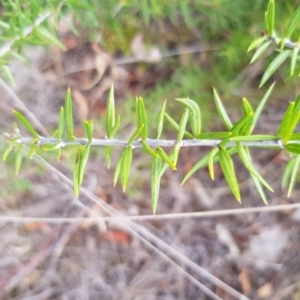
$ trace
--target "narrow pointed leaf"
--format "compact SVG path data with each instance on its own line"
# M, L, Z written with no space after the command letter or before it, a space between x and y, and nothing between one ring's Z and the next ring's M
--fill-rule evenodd
M65 125L68 136L68 138L70 141L74 141L75 140L74 133L73 111L72 104L72 97L70 88L68 88L65 99L65 104L64 108L65 114L64 120L65 118Z
M299 168L300 161L300 157L298 154L295 159L295 164L293 166L291 174L290 182L287 195L289 198L291 194L295 183L296 182L296 178Z
M30 123L22 114L17 111L13 110L14 115L17 117L17 118L22 124L34 137L39 138L39 134L38 134Z
M152 210L155 215L157 209L158 203L159 194L160 184L160 180L159 175L161 168L161 161L162 161L160 157L155 157L152 159L151 178L151 190L152 206Z
M261 80L259 88L260 87L273 75L273 74L287 58L290 55L291 51L289 50L284 50L286 51L282 51L273 61L268 67L263 76Z
M61 153L61 148L57 148L56 151L56 158L58 162L60 161Z
M88 146L83 147L80 154L81 156L80 166L79 173L79 184L81 185L83 180L86 167L88 160L88 158L90 150L90 144L86 145Z
M88 141L88 143L92 143L93 135L93 122L95 121L91 120L89 121L84 121L84 125L85 131Z
M4 72L8 80L12 85L16 86L16 82L15 82L13 74L11 72L10 68L6 65L2 65L1 68Z
M208 159L208 163L209 173L212 180L214 180L215 176L214 175L214 161L213 161L215 156L218 152L219 150L218 148L214 148L214 149L210 151Z
M293 156L295 157L292 157L285 167L282 177L281 184L282 189L286 188L287 187L289 182L290 182L290 179L293 167L295 164L295 160L297 156Z
M220 165L223 172L225 178L230 188L232 193L236 199L241 203L241 199L239 187L236 177L233 162L230 156L226 150L221 148L220 153Z
M265 205L267 205L267 199L261 183L251 172L250 174L251 176L258 193L260 196Z
M176 99L176 100L184 104L189 108L191 115L190 121L193 135L199 135L201 132L201 112L199 107L197 103L194 101L190 99L180 98Z
M214 98L218 112L219 115L227 129L230 130L232 126L232 124L223 105L221 100L216 90L214 89L213 88Z
M247 115L243 117L238 121L237 121L231 129L232 136L237 136L235 135L244 134L242 133L247 132L252 125L253 124L248 122L252 120L252 116L251 115Z
M132 142L138 137L139 137L139 136L142 131L144 127L144 124L141 124L132 135L129 140L128 142L128 146L131 146Z
M170 123L175 129L177 132L179 129L179 124L169 115L165 112L165 116ZM186 138L193 139L193 135L187 131L185 131L184 135Z
M116 120L115 126L112 128L111 133L111 138L114 136L119 128L120 124L120 116L119 114Z
M287 129L291 120L292 114L293 116L293 111L295 106L295 102L291 102L288 107L283 117L281 122L277 133L277 137L282 138L287 134Z
M144 141L142 141L142 145L145 151L149 154L154 157L159 157L159 156L154 150L150 148L148 144Z
M282 138L283 142L283 144L286 144L289 140L289 139L293 132L299 121L300 113L300 111L299 111L291 117L291 119L286 128L286 131L284 137Z
M176 170L176 166L174 164L171 159L161 147L158 147L157 150L157 154L161 157L163 161L169 165L172 169L172 170Z
M81 154L81 150L79 150L77 154L76 160L73 173L73 187L75 196L77 199L79 195L80 185L80 166L82 157Z
M273 42L269 41L265 41L256 51L253 56L250 62L250 64L257 60L266 50L271 44Z
M14 145L15 144L11 143L9 145L4 152L2 157L3 161L6 161L7 158L10 153L13 149Z
M232 135L230 132L214 132L210 133L202 133L199 135L195 137L200 140L211 139L222 139L228 137Z
M295 69L297 61L299 50L300 48L299 47L295 47L293 50L292 54L291 63L290 72L290 76L293 76ZM299 7L300 9L300 6Z
M140 96L136 101L136 120L138 129L143 123L144 125L144 126L141 132L141 136L143 140L146 140L148 133L148 128L147 117L143 99Z
M133 151L132 147L129 147L125 149L124 156L122 157L121 170L120 168L121 185L122 183L123 192L125 192L128 182L129 178L131 165L132 161L132 155Z
M300 21L300 7L299 5L296 11L295 11L293 15L290 19L290 21L285 33L284 37L286 38L290 38L294 31L297 25L299 25Z
M181 142L183 138L189 115L189 110L190 109L186 108L181 118L178 131L177 140L177 141Z
M35 154L38 149L38 145L36 144L32 144L29 151L28 156L29 159L32 159L33 155Z
M56 136L58 140L61 140L64 130L65 123L64 116L65 116L64 109L65 108L61 107L59 119L57 131L57 135Z
M289 143L284 146L287 151L293 154L295 154L299 155L300 153L300 144L298 143Z
M166 104L166 100L165 100L162 108L159 115L158 125L157 130L156 139L159 139L161 135L163 127L164 121L165 112Z
M181 183L182 186L188 179L190 177L197 171L202 168L207 166L208 164L210 153L211 152L209 152L198 161L185 176ZM227 150L228 154L231 155L235 154L237 152L236 147L228 149ZM220 152L219 152L213 157L213 161L214 163L219 161L220 159Z
M114 93L114 89L113 85L112 85L109 91L107 102L106 113L106 133L108 138L112 138L113 136L112 131L115 125L115 106Z
M230 137L229 141L244 142L261 141L274 140L278 140L277 136L271 135L244 135L246 136L242 136Z
M246 168L254 177L258 179L261 184L262 184L268 189L273 192L273 190L271 187L256 170L253 165L250 155L250 153L244 149L244 147L239 143L237 143L237 148L239 156L241 159L241 160Z
M267 10L265 14L265 24L267 31L268 35L272 36L273 34L274 29L275 11L275 7L274 0L269 0L269 2Z
M177 142L172 152L173 156L172 154L173 163L175 167L176 168L177 168L177 164L180 150L181 148L181 144L178 142Z
M15 172L17 176L18 174L22 163L23 155L23 145L20 144L19 148L18 146L16 151L15 166Z
M243 98L242 101L242 106L244 115L251 115L253 114L253 110L251 104L249 102L246 98Z
M121 154L116 166L114 176L114 186L116 185L120 172L123 158L125 154L127 148L125 148Z
M258 38L253 41L248 48L247 51L248 52L259 46L265 41L266 41L266 37L264 36L259 38Z
M107 168L110 169L111 161L111 146L106 146L105 149L105 155Z
M266 103L275 85L275 81L269 88L263 97L256 109L254 113L252 127L250 133L252 132L257 122L258 118L259 118Z

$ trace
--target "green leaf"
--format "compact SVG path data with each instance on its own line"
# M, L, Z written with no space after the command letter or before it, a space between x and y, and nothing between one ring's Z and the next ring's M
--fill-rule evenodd
M298 143L291 143L289 142L288 144L284 145L285 149L289 152L293 154L295 154L299 155L300 153L300 144Z
M290 180L291 175L293 168L293 167L295 164L295 160L297 156L293 156L287 164L285 168L282 176L281 185L282 189L286 188Z
M265 41L256 51L253 56L250 62L250 64L257 60L266 50L271 44L273 42L269 41Z
M165 100L162 108L159 115L159 118L157 130L156 138L159 139L161 135L163 127L164 119L166 104L166 100Z
M65 99L65 103L64 107L65 117L64 116L65 121L65 125L68 136L68 140L73 141L75 140L74 133L73 111L72 106L72 97L70 88L68 88Z
M161 157L163 161L169 165L172 169L172 170L176 170L176 167L170 158L166 153L161 147L157 147L157 154Z
M56 150L57 154L56 152L56 158L58 162L60 161L61 153L61 148L57 148Z
M216 90L213 87L214 98L218 112L219 115L227 129L230 130L232 126L232 124L223 105L221 100Z
M279 127L277 133L277 137L282 138L287 134L287 130L292 117L294 108L295 107L295 103L294 101L290 103L286 111L285 112Z
M145 125L143 124L142 124L138 127L140 128L137 128L130 138L127 145L130 146L131 146L131 145L135 139L139 136L143 129Z
M158 203L159 194L160 186L160 179L159 175L161 170L161 159L158 155L158 157L154 157L152 160L151 175L151 190L152 206L152 210L155 215L157 209Z
M13 110L13 112L16 117L23 125L35 138L39 138L39 134L38 134L30 123L22 114L17 111Z
M290 37L293 33L297 25L299 25L300 21L300 7L299 5L296 11L295 11L293 15L290 19L290 21L285 33L284 38L290 38Z
M114 185L115 187L120 173L122 162L124 156L127 148L125 148L121 154L116 166L115 170L114 179Z
M258 192L258 193L263 201L265 205L266 204L267 206L267 199L264 191L260 182L254 175L250 173L251 176L255 186Z
M23 155L23 145L20 144L17 148L16 151L15 168L15 172L17 176L18 174L22 163Z
M244 115L251 115L253 114L253 110L251 104L249 102L246 98L243 98L242 101L242 106Z
M193 136L198 135L201 133L201 114L200 109L196 102L190 99L182 98L177 98L176 100L184 104L190 109L191 115L191 119L190 119Z
M187 180L192 175L198 170L202 168L207 166L208 164L210 153L211 152L209 152L197 162L185 176L181 183L182 186ZM227 151L229 155L235 154L237 152L236 147L234 147L227 150ZM219 161L220 159L220 152L219 152L213 157L213 161L214 163Z
M179 131L179 126L177 122L170 116L165 112L165 116L170 123L175 129L177 131ZM186 138L193 139L193 135L186 131L185 131L184 135Z
M80 163L79 174L79 184L81 185L83 180L86 167L88 160L88 158L90 150L90 144L86 145L88 146L83 147L80 153L81 157Z
M80 168L82 156L81 153L82 150L80 148L77 154L76 160L73 173L73 187L75 196L77 199L79 195L80 185Z
M300 111L295 114L292 115L291 119L286 128L286 131L284 137L282 138L283 144L286 144L289 140L289 139L293 132L299 121L300 113Z
M253 41L250 45L247 51L248 52L259 46L264 42L266 41L266 37L264 36L259 38L258 38Z
M263 76L261 80L259 88L260 87L272 76L272 75L287 58L290 55L291 51L292 50L284 50L286 51L282 51L273 61L268 67Z
M4 162L5 161L6 161L7 158L10 153L13 149L14 144L12 143L9 144L9 145L3 154L2 158Z
M111 146L106 146L105 149L105 153L107 168L110 169L111 161Z
M252 123L248 122L254 119L253 118L251 115L247 115L243 117L238 121L237 121L231 129L232 136L234 136L238 135L243 134L247 135L250 127L252 126Z
M175 167L176 168L177 168L177 164L180 150L181 149L181 145L178 141L175 145L174 150L173 148L172 155L173 163Z
M84 121L84 126L88 141L88 143L92 143L93 135L93 123L94 121L92 120L88 120L90 121Z
M291 177L287 195L289 198L291 194L295 183L297 174L298 172L300 160L300 156L298 154L295 159L295 162L292 168Z
M293 133L290 137L289 141L296 140L300 140L300 133Z
M154 157L159 157L159 155L153 150L152 150L146 142L147 141L143 141L141 142L144 149L147 153Z
M214 175L214 165L213 167L214 162L213 160L215 156L219 151L219 148L214 148L214 149L210 151L208 159L208 163L209 173L212 180L214 180L215 176Z
M260 102L256 109L254 114L253 119L252 127L250 133L252 132L257 122L258 118L259 118L266 103L275 85L275 81L269 88Z
M211 133L202 133L199 135L195 137L199 140L214 139L222 139L230 136L233 134L230 132L213 132Z
M57 46L63 50L66 51L66 49L64 45L51 33L50 34L49 30L44 27L38 26L40 27L35 27L35 30L38 35L40 38Z
M290 72L290 76L293 76L295 69L298 55L300 47L299 49L299 47L295 47L293 50L292 54L291 63Z
M115 106L114 93L114 89L113 85L112 85L109 91L107 102L106 113L106 133L108 138L112 138L113 136L112 131L115 125Z
M56 136L58 140L61 140L64 130L65 123L64 116L65 116L64 109L65 108L61 107L59 119L58 125L57 132Z
M262 184L268 189L273 192L273 190L271 187L256 170L253 165L251 158L249 151L248 153L248 149L243 147L240 143L237 143L237 148L239 156L241 159L241 160L248 171Z
M125 192L128 182L129 178L131 165L132 161L132 154L133 150L132 147L127 147L125 150L124 155L122 158L121 168L120 170L121 182L123 190L123 192Z
M230 155L229 154L225 149L220 149L220 165L223 172L225 178L230 188L232 193L236 199L241 203L241 199L239 187L236 177L233 162Z
M38 149L38 145L36 144L32 144L29 151L28 156L29 159L32 159L33 155L35 154Z
M184 112L181 118L178 131L177 140L177 141L181 142L183 138L189 115L189 110L187 107L184 111Z
M268 35L272 36L274 31L274 27L275 13L275 5L274 0L269 0L269 2L267 10L265 14L265 24L267 31Z
M244 135L246 136L242 136L230 137L229 141L244 142L261 141L271 140L275 140L279 139L275 136L273 135Z
M117 116L119 117L117 117L115 126L112 128L111 133L111 138L114 136L119 128L120 124L120 115Z
M144 126L141 132L141 136L143 140L146 140L148 134L148 130L147 117L143 99L140 97L136 99L136 120L138 129L143 123L144 125Z

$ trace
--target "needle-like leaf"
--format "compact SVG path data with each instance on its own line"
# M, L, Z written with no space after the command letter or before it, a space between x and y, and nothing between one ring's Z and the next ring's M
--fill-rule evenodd
M112 131L115 125L115 106L114 93L114 89L113 85L112 85L109 91L106 108L106 133L108 138L112 138L113 136Z
M151 178L151 186L152 210L155 215L157 209L158 203L159 192L160 186L160 179L159 174L161 170L161 163L162 159L159 157L155 157L152 159Z
M14 115L17 117L17 118L22 124L35 138L39 138L39 134L38 134L30 123L26 118L26 117L22 115L22 114L17 111L13 110Z
M73 111L72 104L72 97L70 88L68 88L65 99L65 104L64 108L65 114L64 120L65 118L65 125L68 136L68 138L70 141L74 141L75 140L74 133Z
M201 132L201 114L200 109L196 102L190 99L181 98L175 99L188 107L190 111L191 115L190 121L193 135L195 136L200 134Z
M253 56L250 62L250 64L257 60L266 50L271 44L271 41L265 41L264 43L260 45L260 46L256 51Z
M141 132L141 136L143 140L146 140L148 133L148 129L147 116L145 108L143 99L140 97L136 99L136 120L138 129L143 123L144 125L144 126Z
M178 133L179 129L179 124L169 115L165 112L165 116L166 118L175 129ZM186 138L193 139L193 135L190 133L186 131L185 131L184 135Z
M128 182L129 178L131 165L132 161L132 155L133 151L132 147L127 147L125 150L124 155L122 158L121 168L120 170L121 182L123 190L123 192L125 192Z
M260 83L260 87L268 80L279 67L287 58L291 53L291 50L284 50L278 55L268 67L263 76Z
M295 159L295 162L292 168L291 176L290 178L290 182L287 195L289 198L291 194L295 183L296 181L296 177L299 170L300 158L300 157L298 154Z
M215 176L214 178L214 161L213 161L216 154L218 153L219 149L220 148L214 148L214 149L210 151L208 159L208 163L209 173L212 180L214 180Z
M165 112L166 104L166 100L165 100L159 115L159 118L157 130L156 139L159 139L161 135L163 127Z
M230 188L232 193L236 199L241 203L241 199L239 187L236 177L233 162L230 155L229 154L225 149L220 149L220 165L223 172L225 178Z
M221 100L216 90L214 88L213 90L215 103L218 111L218 113L224 124L228 130L230 130L232 126L232 124L223 105Z

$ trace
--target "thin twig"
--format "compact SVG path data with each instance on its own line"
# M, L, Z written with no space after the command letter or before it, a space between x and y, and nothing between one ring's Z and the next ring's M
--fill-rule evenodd
M84 138L76 138L73 142L66 139L56 140L58 139L41 137L34 142L39 145L56 145L55 149L56 148L62 148L67 146L78 145L88 145L88 140ZM181 147L216 147L223 141L219 139L191 139L189 140L182 140L180 143ZM268 147L280 149L284 149L281 139L275 139L273 140L249 141L240 142L242 146L253 147ZM91 146L128 146L128 140L112 139L108 139L93 139ZM173 147L179 142L176 140L168 140L146 139L147 144L151 147ZM19 141L24 144L31 144L33 137L20 137ZM138 148L143 147L142 141L138 140L131 144L132 148ZM231 141L226 144L227 147L235 147L237 142Z
M115 221L129 220L134 221L148 221L153 220L157 221L182 219L191 218L199 218L212 217L227 216L248 214L255 213L270 212L281 211L300 208L300 203L295 203L291 204L279 205L256 207L252 208L230 209L210 211L206 211L186 213L162 214L150 215L128 216L105 216L82 218L54 218L32 217L10 216L0 216L0 223L5 223L9 222L18 223L24 224L34 222L43 222L55 224L68 223L74 223L106 221L110 222Z

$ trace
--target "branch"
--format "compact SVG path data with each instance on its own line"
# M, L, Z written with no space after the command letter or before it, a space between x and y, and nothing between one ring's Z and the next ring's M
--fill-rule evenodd
M67 146L81 145L85 146L89 144L92 146L128 146L128 141L119 139L93 139L90 144L87 139L83 138L76 138L73 142L66 139L56 140L58 139L41 137L37 140L35 140L35 145L57 145L54 149L63 148ZM182 140L180 143L176 140L166 140L148 139L147 137L146 142L150 147L173 147L178 144L182 147L218 147L222 140L220 139L215 140L201 139L196 139ZM258 147L264 147L280 149L284 149L281 139L276 139L272 140L250 141L244 141L240 142L241 146ZM20 137L18 142L24 144L32 144L32 137ZM142 140L132 141L131 148L139 148L143 147ZM234 147L238 144L234 141L229 141L226 145L226 147ZM4 136L8 137L9 133Z

